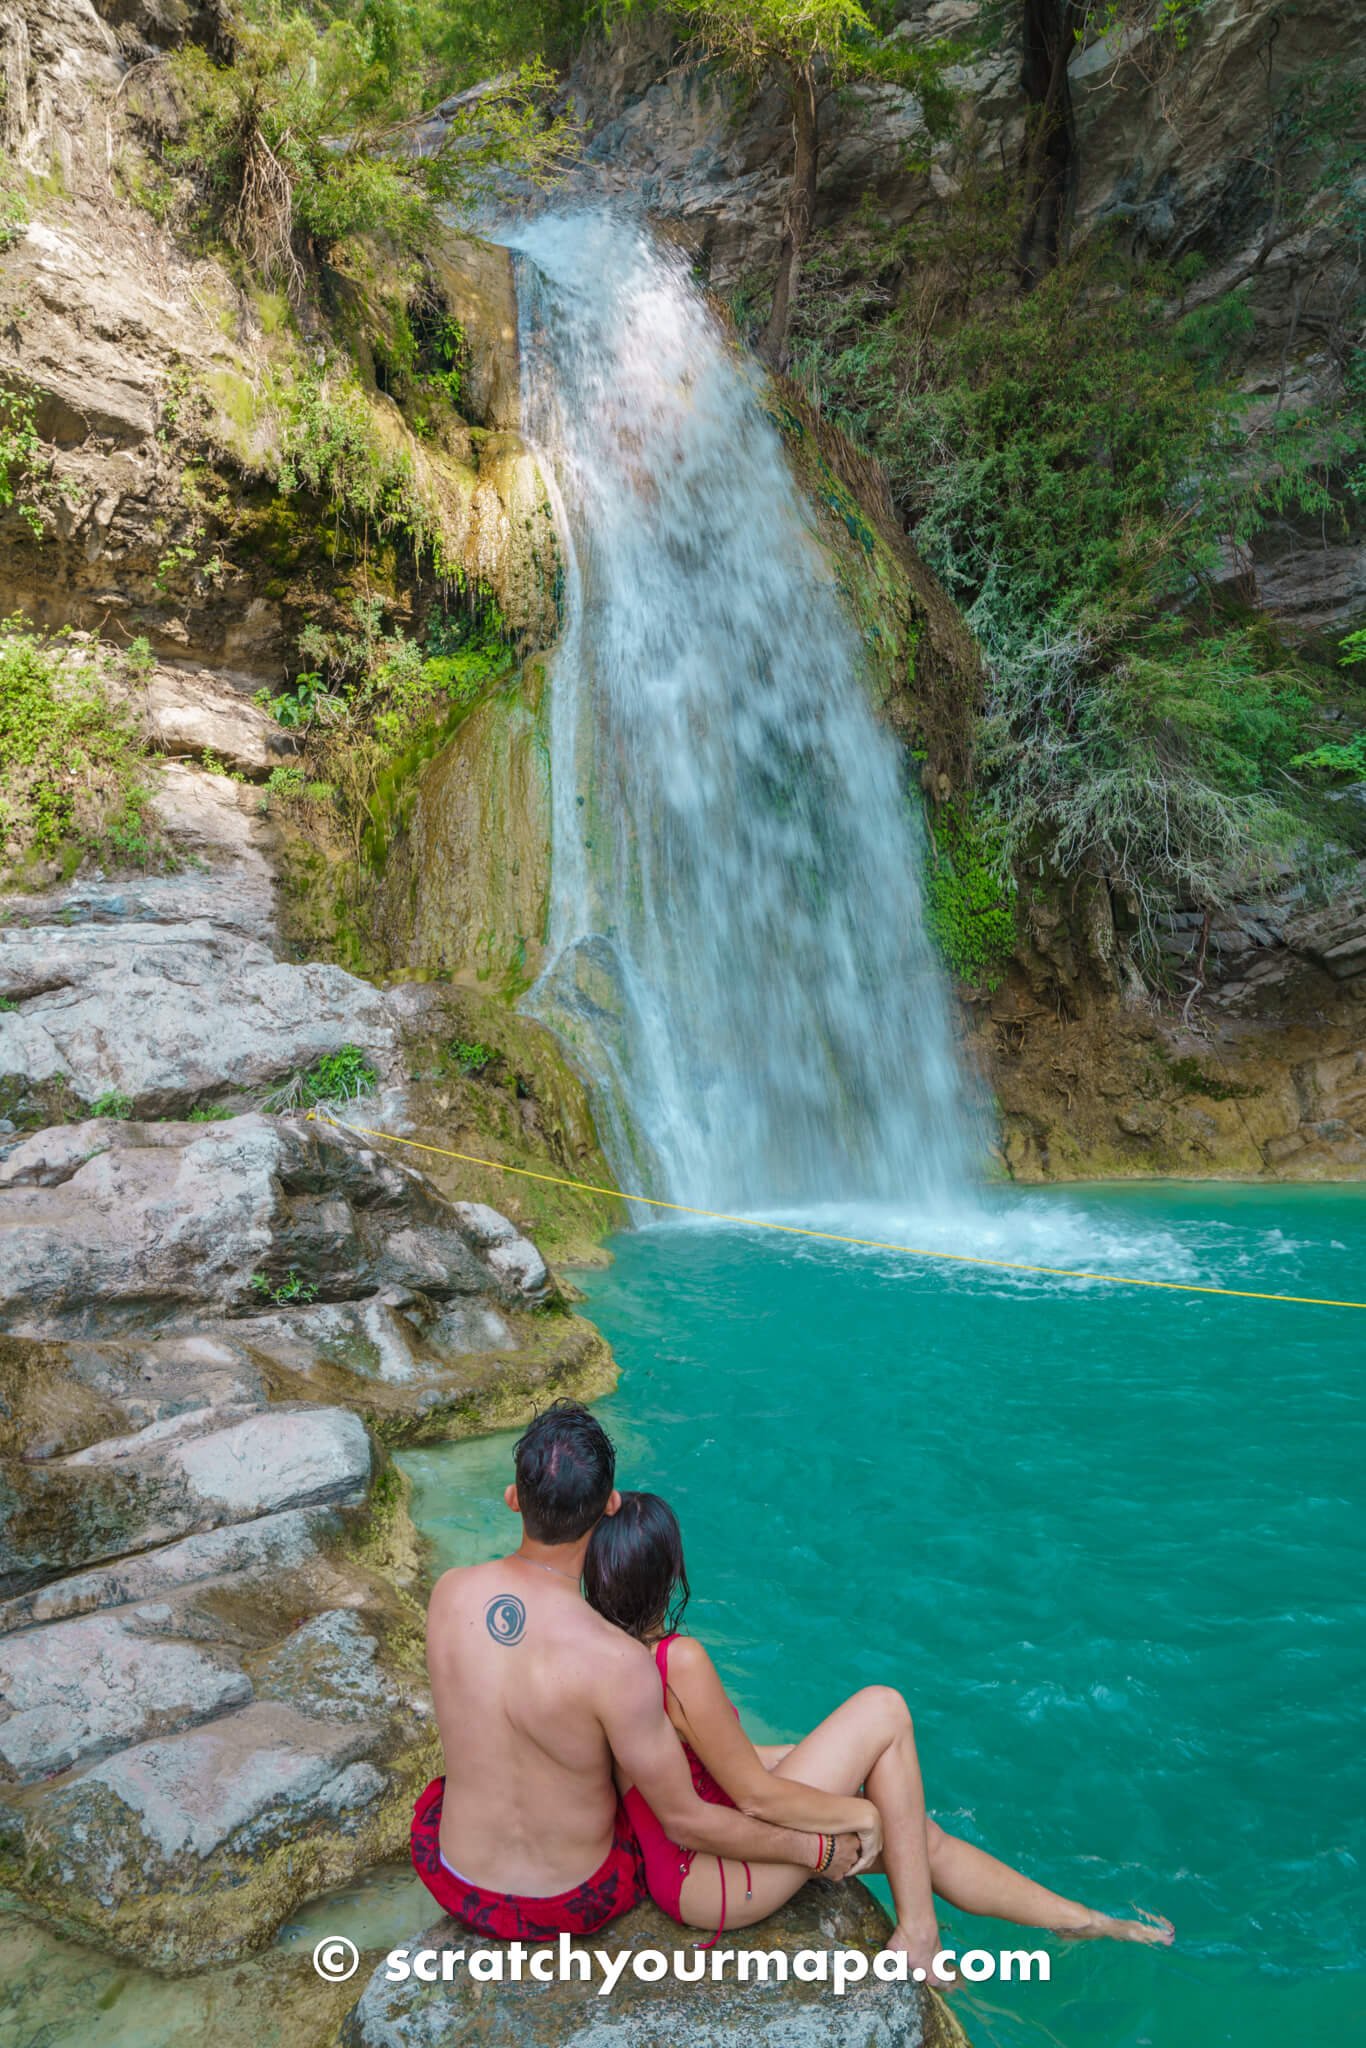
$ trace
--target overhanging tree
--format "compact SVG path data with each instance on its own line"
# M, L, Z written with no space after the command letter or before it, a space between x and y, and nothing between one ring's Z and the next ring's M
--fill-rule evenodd
M881 37L875 17L855 0L669 0L669 12L687 27L695 41L727 69L754 85L771 76L783 86L792 113L793 156L772 304L760 346L774 368L787 367L789 321L803 254L814 221L820 156L820 116L823 103L843 85L877 79L915 93L930 133L943 131L952 101L942 73L951 53L944 43L914 48L902 39Z

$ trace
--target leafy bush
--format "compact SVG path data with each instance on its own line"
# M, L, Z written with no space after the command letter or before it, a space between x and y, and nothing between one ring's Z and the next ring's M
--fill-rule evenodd
M96 660L84 653L61 652L13 618L0 622L0 847L5 868L15 869L34 858L58 858L72 867L87 856L144 867L166 858L165 843L151 816L147 750L133 719L112 702Z
M210 1123L231 1120L235 1113L225 1105L214 1103L197 1105L189 1111L185 1120L192 1123Z
M403 64L413 41L401 9L378 0L353 19L340 9L312 12L274 4L257 5L234 22L231 62L221 63L191 43L164 61L177 114L167 121L153 97L144 96L144 113L162 132L162 152L168 167L195 180L205 226L223 235L264 282L280 284L297 300L306 290L309 267L326 261L336 244L360 235L383 235L403 254L419 255L434 229L434 204L481 197L498 172L509 169L536 180L550 175L567 146L568 124L543 112L553 77L534 59L504 75L467 105L455 108L437 149L421 156L408 150L403 114L416 111L410 93L428 66Z
M42 443L35 424L33 396L0 382L0 513L13 505L36 538L43 532L43 519L32 490L42 455Z
M478 1077L498 1058L496 1049L480 1041L469 1042L452 1040L447 1048L448 1056L463 1074Z
M401 632L386 629L382 600L356 596L350 606L350 626L326 628L314 621L301 632L298 651L312 666L297 676L293 692L263 700L282 723L309 733L311 761L321 773L315 780L303 765L276 769L266 786L266 805L272 794L318 801L330 798L361 853L372 808L382 785L412 767L411 750L429 750L449 719L465 709L509 674L516 664L496 605L483 597L468 611L435 614L428 626L425 648Z
M389 448L380 437L365 393L348 373L302 377L288 397L283 452L277 481L282 492L306 492L322 500L333 521L337 543L344 530L364 535L398 529L406 535L419 556L433 543L431 517L415 480L407 450Z

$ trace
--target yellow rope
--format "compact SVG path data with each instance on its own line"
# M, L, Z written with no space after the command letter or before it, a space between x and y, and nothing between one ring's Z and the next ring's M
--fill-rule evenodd
M751 1228L856 1247L887 1250L914 1257L1009 1271L1141 1288L1324 1307L1366 1310L1366 1302L1337 1300L1085 1271L923 1248L716 1211L641 1195L624 1194L619 1190L524 1168L432 1145L373 1128L344 1123L310 1109L308 1119L325 1121L337 1128L478 1167L627 1202L637 1202L660 1209Z

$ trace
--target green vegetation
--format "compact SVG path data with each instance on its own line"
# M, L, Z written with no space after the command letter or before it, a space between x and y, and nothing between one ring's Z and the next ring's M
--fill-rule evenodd
M809 260L794 323L794 371L835 422L884 466L899 515L972 624L989 662L987 705L976 734L979 822L990 827L990 858L970 861L972 898L987 872L1101 873L1153 969L1152 920L1169 904L1217 905L1270 882L1285 864L1325 872L1366 839L1358 808L1332 802L1332 783L1366 775L1361 684L1314 652L1291 649L1237 597L1226 570L1271 519L1305 515L1343 532L1355 465L1366 462L1366 417L1349 391L1338 409L1259 420L1253 461L1237 375L1251 319L1240 291L1184 311L1199 265L1142 268L1096 238L1022 289L1018 258L1026 196L1017 180L967 178L957 200L925 224L889 230L869 211L837 238L823 238ZM975 979L990 970L961 935L959 816L948 824L950 898L941 868L931 880L935 921L952 964Z
M127 1120L132 1116L134 1106L131 1098L117 1089L110 1089L102 1093L90 1103L88 1113L92 1118Z
M0 172L0 254L23 237L29 221L29 208L26 194Z
M253 1292L261 1299L279 1306L310 1304L318 1298L318 1288L305 1280L292 1265L284 1280L276 1284L267 1274L258 1271L252 1275L249 1283Z
M43 533L43 519L33 491L42 457L42 443L35 424L33 396L0 382L0 513L13 506L36 538Z
M953 973L966 982L995 988L1012 952L1016 935L1016 885L1006 858L1000 824L966 799L944 805L935 824L932 857L927 877L927 909L932 930Z
M416 39L439 18L434 4L407 10L392 0L370 0L361 8L322 5L312 10L254 0L234 18L230 63L190 43L157 66L161 79L143 82L140 105L167 169L189 185L199 229L221 236L264 284L279 286L299 304L342 243L359 236L381 236L405 256L419 256L433 231L437 204L475 201L506 169L537 181L552 175L568 144L568 125L545 110L553 75L532 57L453 112L436 149L420 156L404 148L413 119L465 73L470 57L457 58L458 23L472 24L473 12L457 9L427 50Z
M496 1049L481 1041L465 1042L454 1038L446 1048L446 1055L462 1073L474 1077L480 1076L498 1057Z
M664 0L664 11L692 34L695 42L748 89L775 78L786 96L791 116L794 150L778 263L760 349L775 370L787 368L789 323L804 255L814 223L821 148L821 111L833 94L856 79L899 86L917 96L928 134L943 133L953 103L942 74L957 53L949 44L917 45L891 35L897 16L888 0L779 0ZM618 0L619 12L630 12L633 0ZM615 9L605 0L604 11L608 18Z
M185 1121L193 1123L210 1123L231 1120L235 1113L225 1105L214 1103L197 1105L189 1111Z
M297 674L292 690L281 694L261 693L257 698L285 727L306 737L308 764L290 764L272 771L262 803L281 797L296 804L329 805L359 854L365 849L386 791L405 775L459 716L512 673L516 661L495 603L477 596L471 609L432 609L422 643L386 626L384 601L374 596L352 598L346 624L330 628L311 622L299 636L299 654L310 666Z
M110 865L145 867L165 862L168 850L150 811L149 754L134 721L111 700L107 685L108 655L42 638L15 617L0 622L0 869L15 875L36 861L56 861L67 874L89 857Z
M348 1044L322 1057L266 1097L261 1107L269 1114L282 1114L327 1103L354 1101L371 1092L378 1081L377 1071L361 1048Z

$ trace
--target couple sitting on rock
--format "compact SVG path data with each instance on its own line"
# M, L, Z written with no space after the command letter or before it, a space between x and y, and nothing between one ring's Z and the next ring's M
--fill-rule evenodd
M561 1400L539 1415L518 1442L507 1505L523 1519L521 1547L500 1560L446 1572L434 1588L428 1616L428 1665L447 1771L418 1800L412 1836L413 1864L440 1905L467 1929L488 1937L537 1941L590 1933L649 1897L674 1920L712 1935L763 1921L816 1872L836 1880L875 1870L889 1879L897 1920L890 1944L930 1976L939 1941L934 1893L960 1909L1075 1936L1170 1942L1170 1925L1112 1919L1047 1890L927 1817L911 1717L899 1693L877 1685L854 1694L797 1744L757 1747L746 1736L703 1645L677 1629L689 1593L677 1520L658 1496L616 1492L613 1443L585 1408Z

